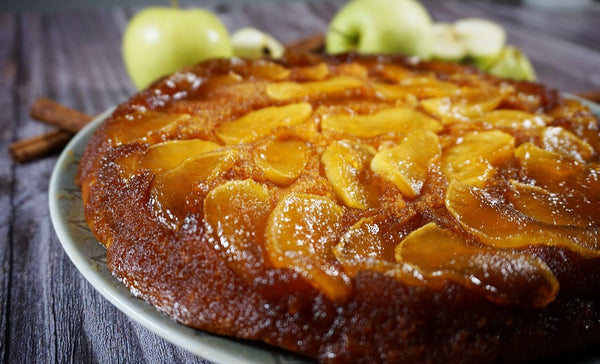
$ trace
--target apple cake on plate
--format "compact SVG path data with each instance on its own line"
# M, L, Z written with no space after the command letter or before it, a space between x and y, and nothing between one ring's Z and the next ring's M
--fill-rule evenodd
M86 219L95 236L107 249L108 266L115 276L134 293L182 324L222 335L265 342L327 363L500 362L527 361L580 351L600 343L600 123L585 105L537 83L511 81L484 75L468 67L395 56L348 56L288 55L282 61L232 59L207 61L163 78L118 107L95 132L81 160L77 178L82 190Z

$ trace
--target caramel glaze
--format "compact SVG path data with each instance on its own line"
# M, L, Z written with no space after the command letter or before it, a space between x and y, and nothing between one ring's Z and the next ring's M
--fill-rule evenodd
M583 256L564 247L531 245L523 249L546 263L560 283L560 292L546 307L534 308L496 304L461 285L448 281L438 288L411 285L377 271L360 271L352 279L352 291L344 302L332 301L294 270L259 267L262 277L251 285L235 274L205 236L201 211L192 212L178 231L159 223L149 209L154 175L147 171L124 181L119 161L148 147L141 143L112 145L109 136L112 121L141 109L203 113L193 101L208 91L211 75L226 74L231 70L245 77L248 69L243 61L218 60L204 63L159 81L117 108L95 133L82 157L77 181L82 187L86 218L98 240L107 246L109 268L131 291L181 323L219 334L260 341L291 350L326 363L363 362L442 362L446 363L485 362L522 362L580 350L600 342L600 258ZM532 112L559 113L564 102L555 91L535 83L506 81L480 74L472 69L445 63L420 62L400 57L362 57L350 54L337 57L290 55L280 63L285 66L309 66L324 62L339 64L361 61L370 71L379 63L395 63L410 69L433 71L441 81L455 73L466 73L496 84L507 83L519 91L501 102L504 107ZM422 197L410 202L418 211L411 223L417 226L433 221L460 234L467 235L445 209L443 199L445 179L433 173L425 184ZM228 101L222 118L233 118L249 111L273 104L261 97ZM503 177L520 177L517 170L510 168L511 160L507 161L497 182L497 193L502 194ZM397 191L385 181L377 180L381 191ZM565 115L554 123L569 125L574 115ZM359 219L348 212L345 224L349 225ZM525 135L515 137L520 144L531 137ZM581 132L595 138L587 129ZM261 77L255 77L260 88ZM521 93L532 97L517 97ZM215 137L208 132L207 139Z

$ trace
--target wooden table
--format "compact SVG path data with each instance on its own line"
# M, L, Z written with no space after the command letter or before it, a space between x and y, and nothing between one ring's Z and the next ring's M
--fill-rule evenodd
M122 65L120 46L121 37L128 20L137 9L112 8L82 10L0 13L0 338L0 363L64 362L87 363L138 363L205 362L205 360L171 344L126 317L93 289L71 263L61 247L50 221L48 209L48 181L57 155L18 165L10 159L7 149L10 142L42 133L50 128L29 118L28 109L36 98L44 96L90 114L96 114L126 99L135 92ZM541 9L495 2L441 1L424 1L436 20L445 21L467 16L489 17L507 28L509 42L521 47L530 55L541 81L559 89L572 92L600 89L600 5L596 3L585 8L569 9ZM201 3L217 14L231 30L250 25L261 28L286 42L327 30L328 21L344 0L280 2Z

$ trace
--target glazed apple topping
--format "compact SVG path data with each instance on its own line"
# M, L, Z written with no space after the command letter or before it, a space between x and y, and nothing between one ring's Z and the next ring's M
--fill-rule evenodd
M456 180L467 184L481 187L494 175L496 168L513 155L514 147L514 138L512 135L496 130L491 131L471 132L466 134L461 138L459 143L445 150L441 162L441 166L442 170L447 177L452 180Z
M351 288L349 279L335 259L332 250L340 233L343 209L329 198L322 196L306 194L291 194L279 202L269 218L265 237L266 249L272 265L278 268L291 268L299 271L314 285L323 292L326 296L335 301L343 301L349 293Z
M364 86L364 82L356 77L340 75L321 81L313 81L301 83L295 82L283 82L271 84L267 88L267 94L274 99L282 101L297 99L301 99L305 97L315 97L327 95L342 95Z
M247 283L251 284L260 271L265 262L262 244L267 218L271 210L270 200L268 190L263 186L251 180L234 180L226 182L209 192L204 201L203 214L208 233L211 237L211 241L232 270L239 276L243 278Z
M349 141L335 141L327 147L321 158L327 178L332 185L338 197L349 207L365 209L372 205L374 197L365 183L365 178L364 174L369 173L369 166L375 152L373 147Z
M407 133L417 130L429 130L435 132L442 130L442 125L436 120L418 111L407 108L390 108L369 115L343 114L344 113L326 115L322 118L321 125L322 130L352 135L366 138L388 133Z
M562 246L585 255L594 256L600 255L600 238L598 226L594 226L582 228L578 227L550 225L525 214L497 197L492 196L485 190L453 181L447 188L445 204L449 211L459 223L482 243L491 246L501 248L521 248L536 244Z
M499 249L491 249L470 244L464 239L448 230L441 228L434 223L429 223L412 232L395 247L396 261L416 270L427 281L438 281L451 280L481 292L491 300L504 304L517 304L529 307L543 307L554 299L558 292L559 284L553 273L543 261L529 254Z
M143 172L153 178L149 204L156 219L177 232L185 221L202 221L207 239L235 274L252 286L265 269L289 271L300 276L331 301L342 302L352 293L352 278L364 270L380 273L409 285L418 285L438 289L450 281L500 304L543 307L554 299L560 284L545 262L526 251L535 244L569 250L587 258L600 256L600 165L599 160L600 140L588 136L597 126L590 122L569 124L570 116L561 104L553 114L507 108L521 96L515 88L484 83L478 87L473 77L439 78L432 72L418 73L398 65L387 65L371 73L365 66L349 64L329 65L321 63L288 69L262 62L260 77L276 80L263 86L267 94L244 113L221 114L218 108L198 116L192 109L171 119L156 111L121 118L116 124L128 124L129 130L109 129L114 146L131 143L139 146L119 160L123 180ZM234 82L210 83L210 95L229 95L225 100L241 99L229 89L245 90L245 74L238 71ZM195 128L183 131L175 125L182 122ZM169 140L180 131L186 140Z
M300 103L281 106L273 106L250 112L240 118L233 121L224 123L217 127L216 132L217 136L224 142L228 144L234 144L258 140L268 135L275 129L279 127L291 126L305 122L309 118L312 113L312 106L308 103Z
M288 140L284 141L274 140L268 140L263 144L258 146L254 161L259 168L264 172L267 179L279 185L289 185L300 176L307 162L309 146L305 142L297 140Z
M395 184L400 190L404 196L414 198L419 194L427 176L429 167L432 163L439 159L441 155L441 147L437 135L429 131L415 131L407 136L400 144L394 147L380 150L374 157L371 162L371 169L376 173Z
M153 184L151 201L155 206L154 210L160 221L174 227L179 227L189 210L191 205L195 205L194 198L210 187L226 172L232 168L238 157L238 153L234 150L225 150L204 153L194 158L188 158L173 169L163 174L158 174Z

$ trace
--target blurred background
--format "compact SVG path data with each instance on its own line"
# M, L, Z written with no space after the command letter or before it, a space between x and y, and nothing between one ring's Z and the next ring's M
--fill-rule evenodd
M31 10L74 9L83 9L93 7L124 6L135 6L164 5L169 4L171 0L56 0L52 1L40 0L2 0L0 3L0 11L5 10ZM542 7L558 7L563 8L587 6L599 6L600 0L488 0L486 1L519 5L524 4ZM235 0L227 2L250 3L255 2L258 0ZM297 0L263 0L263 1L286 2L299 1ZM223 1L210 0L208 1L203 1L203 3L219 3ZM179 2L183 5L187 5L193 2L183 0ZM476 0L463 0L466 1L478 1Z

